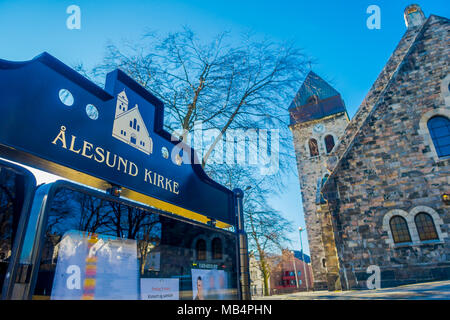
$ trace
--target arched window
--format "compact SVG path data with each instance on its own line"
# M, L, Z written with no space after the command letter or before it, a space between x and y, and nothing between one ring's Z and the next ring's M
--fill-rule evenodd
M424 212L419 212L415 217L415 222L419 237L421 241L430 240L437 240L439 239L437 233L434 223L433 218L428 214Z
M316 104L318 103L318 99L317 95L313 95L309 97L308 96L307 102L308 104L312 103Z
M220 238L214 238L212 241L212 249L213 259L222 259L222 242Z
M335 145L335 143L334 139L332 135L327 135L324 140L325 140L326 152L329 153L331 152Z
M406 219L400 216L396 215L397 216L393 216L390 220L390 224L391 232L393 237L394 243L396 243L411 242L411 238L408 227Z
M309 147L310 155L311 157L319 155L318 144L316 139L312 138L309 141Z
M325 268L326 268L326 259L324 258L322 258L322 267Z
M437 153L439 157L450 156L450 121L447 117L441 116L435 116L430 119L427 124L429 132L434 144Z
M206 260L206 241L202 239L199 239L196 244L196 252L197 260Z

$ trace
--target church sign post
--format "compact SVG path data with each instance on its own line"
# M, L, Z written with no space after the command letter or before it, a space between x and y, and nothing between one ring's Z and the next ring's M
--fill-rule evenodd
M121 187L123 196L206 223L214 219L218 228L234 224L233 192L210 179L203 170L196 157L194 150L172 136L163 129L163 103L120 70L113 71L107 75L105 91L47 53L43 53L29 62L11 62L0 59L0 108L2 115L0 119L0 150L2 156L90 186L105 190L112 185Z
M238 245L237 258L240 298L249 299L247 238L243 229L242 192L233 192L209 178L203 170L194 150L163 129L163 103L119 69L107 74L105 89L99 87L46 52L29 61L21 62L0 61L0 112L0 157L14 161L105 191L113 190L117 194L157 209L220 228L234 227Z
M243 199L244 195L243 191L237 188L233 190L235 197L236 224L237 242L237 260L239 272L239 283L238 287L241 299L246 300L251 300L250 285L249 262L248 249L248 240L244 225Z

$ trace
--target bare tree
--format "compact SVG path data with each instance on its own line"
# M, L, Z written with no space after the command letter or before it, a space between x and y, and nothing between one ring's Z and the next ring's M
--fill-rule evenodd
M165 127L169 132L176 133L189 145L188 134L192 132L197 122L201 121L203 131L214 129L218 133L200 154L202 165L210 176L231 189L238 187L242 189L252 186L246 193L244 207L250 244L257 251L267 290L270 271L266 257L273 251L281 249L283 243L288 240L289 222L268 204L268 198L282 189L281 177L283 173L291 173L296 170L290 133L288 129L289 119L287 108L309 69L311 62L300 49L289 43L276 43L267 39L259 40L248 34L243 35L237 42L224 31L209 42L201 41L189 28L184 29L161 38L154 33L146 33L141 42L124 44L120 47L109 43L104 61L89 74L95 79L104 79L107 72L120 68L162 101L168 114L165 119ZM231 129L249 130L278 129L280 139L278 171L269 176L260 175L257 166L235 163L216 164L211 162L211 157ZM80 64L76 69L86 74ZM245 141L246 136L236 138ZM256 151L247 149L247 153ZM265 141L258 140L258 145Z
M163 39L152 33L145 34L142 43L125 44L122 49L112 44L107 45L107 52L103 63L92 70L96 79L104 78L105 73L119 67L163 101L169 114L165 119L165 126L171 132L182 129L180 136L186 141L186 134L192 130L196 121L201 121L203 130L217 129L220 133L206 149L201 158L203 167L208 163L209 157L228 129L240 129L277 128L287 132L288 118L286 109L304 77L310 63L303 51L288 43L279 44L268 40L256 40L248 34L242 36L238 45L233 45L226 32L219 34L209 43L202 43L189 28L185 28L180 32L172 33ZM81 63L76 69L86 75Z
M268 184L266 180L271 180L271 176L262 177L249 173L248 169L240 166L228 166L224 165L209 174L216 176L227 177L221 181L230 189L237 188L245 189L245 194L243 203L245 224L246 231L248 235L249 245L249 249L255 252L255 257L258 263L263 276L264 284L264 295L269 295L269 281L273 264L272 261L275 252L279 252L287 245L291 242L288 235L293 229L290 221L285 218L280 212L271 207L268 200L272 191L266 187Z

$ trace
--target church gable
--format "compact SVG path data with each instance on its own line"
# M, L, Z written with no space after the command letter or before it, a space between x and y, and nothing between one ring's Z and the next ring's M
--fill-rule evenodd
M151 154L153 151L153 142L149 135L148 131L140 113L137 104L133 109L128 109L128 100L124 91L118 94L116 106L115 120L114 120L112 136L147 154Z
M450 230L448 209L441 199L443 193L447 192L450 172L450 158L436 159L432 154L430 142L424 139L423 119L425 115L448 114L450 110L445 101L445 96L442 90L449 90L448 85L444 85L449 73L448 57L450 53L449 37L450 25L448 19L435 16L431 16L423 27L384 90L373 107L360 125L357 132L322 190L326 198L335 223L336 245L343 268L356 271L347 274L349 287L357 287L365 274L365 269L375 261L381 269L393 273L392 284L398 284L396 265L402 265L409 275L422 279L427 277L425 268L437 268L437 265L447 261L450 250L448 234ZM409 216L411 228L412 242L421 249L418 254L411 246L404 243L397 244L392 241L391 228L386 223L393 214L397 215L401 211ZM414 217L419 212L431 212L437 232L443 232L432 246L427 247L417 238ZM411 271L416 267L419 273ZM403 245L402 252L397 248Z
M422 27L410 28L403 37L375 82L366 96L358 110L350 122L334 151L327 164L328 170L333 171L339 164L352 147L355 140L360 135L363 127L368 123L375 110L381 102L387 100L392 96L391 85L401 73L405 71L404 67L411 63L407 58L417 47L425 32L432 26L435 21L440 21L445 24L448 23L448 19L431 15ZM445 37L445 31L440 37Z
M358 157L358 154L362 157L367 150L372 150L374 145L379 145L384 137L391 142L393 151L400 142L393 137L393 130L398 127L399 140L402 136L417 135L419 128L419 121L422 114L439 106L446 107L440 92L442 82L449 72L448 64L449 46L448 42L449 20L445 18L434 16L430 16L408 53L403 58L396 72L382 93L378 95L377 101L370 110L366 108L358 110L358 113L366 113L365 117L353 118L346 130L333 156L340 157L339 162L333 168L332 177L336 176L340 170L344 170L348 164L346 158ZM415 118L414 124L406 125L407 118ZM349 136L352 131L356 131L353 135L351 141ZM380 126L385 128L380 131L376 129ZM440 49L447 47L447 51ZM353 147L359 150L352 151ZM373 135L376 131L379 135Z

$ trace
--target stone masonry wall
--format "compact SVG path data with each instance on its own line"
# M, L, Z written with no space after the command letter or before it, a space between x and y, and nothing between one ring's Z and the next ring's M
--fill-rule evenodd
M371 264L381 267L381 287L393 286L401 284L450 278L450 208L441 199L442 194L450 191L450 159L437 157L426 127L427 120L433 115L450 115L450 106L445 101L449 87L441 84L449 75L450 42L449 38L450 26L449 19L431 16L417 36L416 41L407 54L396 75L389 83L373 111L361 127L351 149L347 151L335 169L323 191L328 192L332 182L336 183L339 200L328 203L333 216L342 285L347 288L365 288L367 276L366 270ZM423 211L430 213L433 217L439 236L439 240L419 241L414 223L414 214ZM396 244L392 241L388 218L396 214L404 216L409 223L412 243Z
M317 211L316 201L317 183L318 179L323 177L327 172L325 165L327 158L324 141L324 137L328 134L332 134L335 138L336 144L348 123L348 116L344 113L318 120L296 124L291 126L297 161L305 221L307 228L308 240L311 256L311 261L313 272L315 290L323 289L327 289L327 268L323 266L322 259L326 259L322 237L321 218ZM310 157L308 142L310 138L315 138L319 144L319 156L314 157ZM313 133L313 127L318 123L322 123L326 129L321 134Z
M358 132L361 125L371 113L375 104L383 93L389 81L397 71L400 63L416 38L420 30L419 26L410 29L405 33L374 83L355 114L346 128L344 133L341 138L338 146L333 151L327 164L330 171L332 171L338 160L342 158L355 136Z

